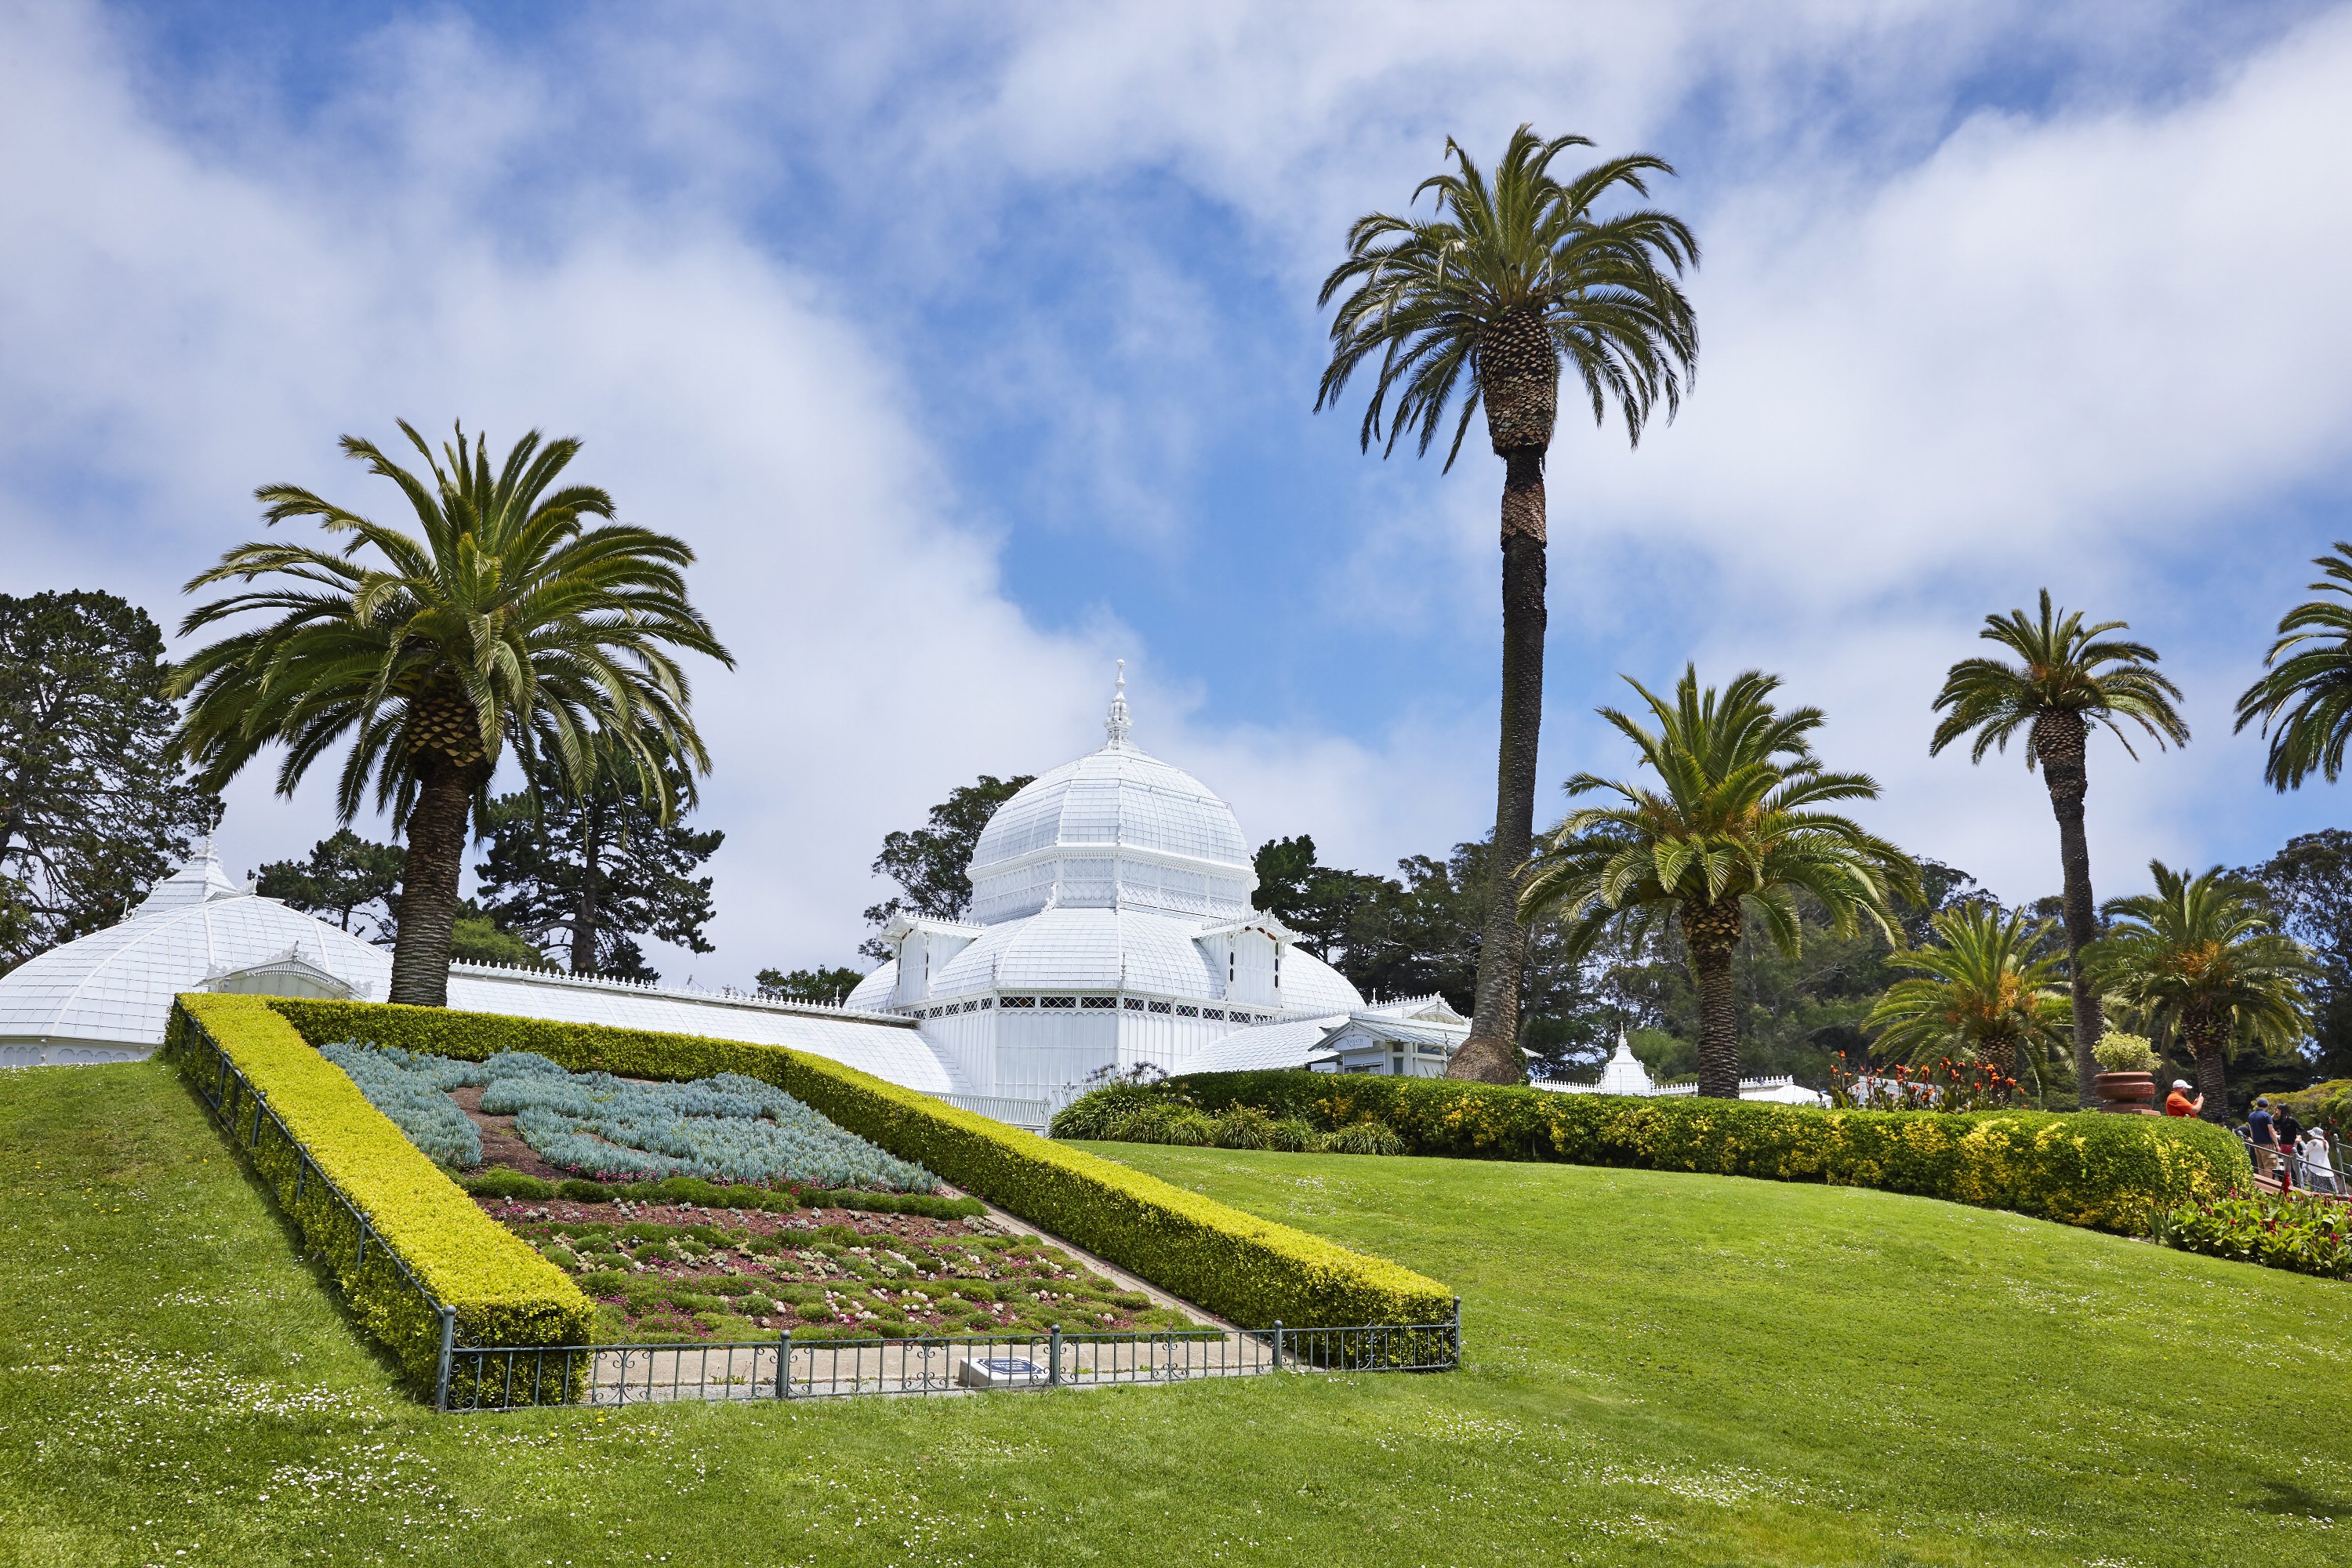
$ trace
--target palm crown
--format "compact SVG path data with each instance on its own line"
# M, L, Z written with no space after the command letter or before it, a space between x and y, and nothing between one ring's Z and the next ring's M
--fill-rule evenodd
M1980 636L2011 650L2020 662L1977 657L1953 665L1933 707L1946 715L1936 730L1929 750L1934 755L1962 736L1975 731L1970 761L1979 762L1995 746L2003 751L2020 727L2029 728L2028 767L2032 767L2060 737L2043 731L2048 719L2104 725L2132 752L2123 721L2135 723L2161 744L2186 744L2189 731L2172 705L2181 697L2178 688L2154 668L2159 658L2147 645L2107 637L2128 627L2116 620L2085 626L2081 612L2057 612L2046 588L2041 592L2038 619L2017 608L2005 616L1988 616Z
M688 773L662 765L672 758L707 772L708 755L688 715L689 686L671 650L688 649L732 663L687 595L682 570L694 557L682 541L630 524L583 527L583 519L613 517L610 496L586 485L549 489L580 448L577 440L525 436L494 473L480 438L468 452L462 433L439 458L406 421L400 426L427 460L430 485L361 438L344 437L343 450L402 489L419 526L415 534L367 519L296 486L266 486L256 491L271 523L309 516L348 541L337 551L292 542L244 543L187 584L190 591L231 579L283 581L205 604L184 620L184 635L235 616L261 611L277 618L209 644L181 666L177 688L193 694L182 743L215 788L274 741L285 744L278 787L287 794L324 752L349 739L335 800L344 821L357 814L372 777L378 805L405 817L423 766L438 760L488 775L508 745L522 756L527 784L552 772L584 788L602 744L630 763L666 804Z
M1539 858L1521 901L1524 913L1555 912L1577 952L1588 951L1613 924L1638 937L1672 912L1752 910L1781 947L1793 952L1801 941L1795 895L1802 891L1817 899L1840 931L1852 931L1865 916L1894 938L1889 895L1916 896L1916 868L1903 853L1843 816L1817 809L1829 802L1875 797L1878 786L1865 774L1825 771L1807 738L1823 721L1817 708L1776 711L1769 700L1779 679L1751 670L1737 677L1722 693L1699 690L1695 668L1688 668L1670 700L1629 679L1657 722L1654 731L1622 711L1605 708L1601 714L1633 742L1660 788L1580 773L1565 785L1571 796L1608 791L1619 801L1570 812Z
M1445 150L1455 169L1426 179L1413 195L1435 193L1437 216L1424 220L1374 212L1359 218L1349 232L1349 257L1326 278L1318 303L1344 295L1330 330L1333 348L1315 406L1335 403L1362 362L1378 356L1377 381L1360 433L1365 448L1380 438L1390 452L1404 431L1416 428L1424 455L1459 395L1459 417L1446 460L1449 468L1483 400L1487 403L1496 451L1548 445L1554 420L1559 364L1565 360L1585 385L1597 423L1614 401L1634 439L1660 403L1672 415L1696 357L1696 319L1677 279L1699 257L1696 240L1681 219L1644 208L1601 218L1594 208L1619 186L1646 196L1645 174L1673 172L1664 161L1642 153L1604 161L1563 182L1549 168L1563 150L1592 143L1579 135L1544 141L1522 124L1489 179L1450 138Z
M2042 1060L2066 1047L2072 1034L2072 1003L2060 989L2062 963L2057 953L2044 952L2054 925L1974 903L1936 914L1929 922L1937 945L1895 952L1888 962L1916 973L1892 984L1864 1026L1883 1031L1875 1040L1879 1051L1916 1063L1940 1054L1984 1062L2039 1088Z
M2341 775L2347 742L2352 742L2352 543L2337 542L2332 552L2315 559L2326 577L2309 587L2332 597L2305 602L2280 621L2277 637L2265 658L2266 673L2238 698L2236 731L2258 721L2270 743L2264 778L2281 791L2297 786L2315 771L2333 784Z
M732 662L687 596L682 571L694 555L678 539L611 521L614 502L601 489L554 485L580 444L527 434L495 472L480 438L468 450L461 428L440 461L415 428L401 425L432 472L429 485L367 442L346 436L344 451L400 488L417 521L417 534L376 522L294 486L266 486L257 492L270 523L308 517L346 540L340 550L288 542L244 543L187 585L190 591L229 579L273 582L205 604L185 618L184 633L252 612L275 617L198 649L176 673L177 691L192 695L179 740L215 788L275 741L286 748L277 784L286 795L329 750L347 744L335 797L344 822L358 813L370 782L406 837L391 1000L442 1005L467 827L506 748L516 752L533 798L543 780L578 795L603 767L630 770L664 820L709 758L688 715L688 684L675 654L687 649Z
M2181 1040L2197 1058L2210 1116L2220 1117L2226 1103L2221 1061L2242 1042L2273 1049L2288 1046L2308 1032L2307 988L2320 973L2305 948L2280 931L2261 894L2216 866L2192 878L2151 860L2155 893L2110 900L2104 908L2110 923L2107 934L2083 956L2105 990L2146 1010L2153 1032Z
M1900 851L1824 805L1877 795L1867 775L1825 771L1807 740L1822 721L1818 709L1774 710L1777 678L1752 671L1737 676L1722 692L1700 691L1695 668L1686 668L1671 701L1628 679L1647 704L1654 729L1612 708L1601 714L1633 743L1658 781L1657 788L1580 773L1566 786L1571 797L1607 791L1618 800L1572 811L1535 860L1519 905L1523 919L1551 911L1561 921L1570 952L1582 954L1612 929L1638 942L1669 917L1678 921L1700 997L1700 1093L1731 1098L1738 1089L1737 1017L1730 981L1732 954L1752 910L1784 952L1800 946L1799 894L1815 898L1841 932L1851 932L1866 917L1894 938L1889 896L1917 897L1917 868Z

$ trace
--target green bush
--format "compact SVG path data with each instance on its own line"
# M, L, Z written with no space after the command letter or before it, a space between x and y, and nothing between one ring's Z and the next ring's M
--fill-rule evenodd
M2185 1205L2166 1215L2158 1228L2159 1239L2175 1247L2335 1279L2352 1278L2352 1216L2343 1204L2299 1195L2273 1195L2259 1192Z
M571 1279L488 1217L360 1092L348 1076L320 1055L263 996L189 994L179 996L167 1026L165 1051L209 1099L229 1089L222 1108L231 1142L274 1192L309 1247L325 1260L364 1331L389 1348L410 1377L428 1388L437 1371L441 1321L386 1255L396 1254L438 1301L454 1308L460 1342L486 1345L577 1344L589 1339L594 1308ZM297 1152L266 1121L257 1142L253 1102L219 1079L215 1045L244 1073L289 1133L310 1149L316 1170L302 1175ZM358 1223L318 1177L321 1173L366 1215L375 1241L360 1259Z
M559 1190L555 1185L541 1178L505 1168L494 1167L463 1179L462 1185L474 1196L530 1201L541 1201L553 1197Z
M731 1070L777 1086L853 1133L1211 1310L1242 1323L1309 1325L1441 1321L1453 1310L1445 1287L1401 1267L1265 1220L1077 1150L1066 1148L821 1058L780 1047L660 1033L387 1005L271 997L255 999L278 1011L309 1039L358 1041L478 1060L502 1049L531 1050L569 1068L656 1079L693 1079Z
M1402 1155L1409 1151L1404 1140L1382 1122L1367 1120L1351 1123L1315 1136L1311 1147L1318 1152L1376 1155Z
M1215 1117L1243 1104L1333 1133L1360 1122L1381 1123L1401 1142L1402 1152L1447 1157L1535 1160L1855 1185L1967 1203L2124 1234L2145 1235L2158 1211L2220 1198L2237 1189L2248 1171L2238 1140L2206 1122L2184 1119L2012 1110L1971 1113L1831 1110L1680 1097L1634 1098L1553 1092L1442 1079L1268 1070L1174 1078L1150 1089L1170 1108L1163 1115ZM1063 1114L1080 1125L1094 1115L1084 1096ZM1124 1126L1149 1122L1130 1110Z
M584 1204L602 1204L611 1201L611 1191L603 1184L583 1178L566 1178L556 1184L556 1195L570 1201Z

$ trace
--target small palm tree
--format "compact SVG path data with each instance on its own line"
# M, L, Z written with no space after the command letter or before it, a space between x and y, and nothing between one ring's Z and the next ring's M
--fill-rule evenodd
M1587 953L1607 935L1639 942L1671 918L1684 939L1700 1002L1699 1094L1736 1099L1740 1069L1731 962L1751 911L1782 951L1794 954L1801 942L1797 895L1810 894L1843 934L1868 918L1898 946L1889 897L1918 898L1918 869L1904 854L1844 816L1818 809L1830 802L1874 798L1878 788L1867 775L1823 771L1807 739L1823 719L1812 707L1779 712L1770 700L1779 679L1750 670L1737 677L1723 692L1700 691L1695 668L1686 668L1671 701L1630 680L1651 711L1655 730L1614 709L1601 713L1633 743L1659 783L1655 789L1581 773L1565 785L1571 797L1605 790L1619 801L1572 811L1536 861L1520 903L1522 918L1554 912L1572 954Z
M480 438L468 452L461 429L441 459L404 420L400 426L431 469L430 484L394 463L372 443L345 436L344 452L398 486L417 520L417 533L375 522L294 486L264 486L256 492L269 523L310 516L347 542L333 550L288 542L243 543L187 584L187 592L231 579L280 581L206 604L185 617L184 636L234 616L260 611L277 617L198 649L176 671L175 694L191 696L179 741L208 788L217 790L273 741L285 746L277 788L289 795L319 757L347 743L335 796L341 822L352 821L370 786L407 841L390 999L442 1006L467 825L508 746L524 764L526 784L552 772L584 788L603 754L623 758L667 812L709 759L688 714L689 689L673 649L732 660L688 599L681 569L694 559L683 542L629 524L583 525L614 513L610 496L589 486L551 487L580 448L577 440L525 436L494 473Z
M2225 1060L2242 1043L2272 1049L2286 1047L2307 1034L2310 1023L2306 990L2320 978L2321 971L2304 946L2278 931L2263 895L2216 866L2192 879L2151 860L2155 894L2115 900L2105 906L2111 928L2084 957L2103 987L2144 1011L2153 1032L2180 1044L2194 1058L2207 1120L2221 1121L2228 1111Z
M2093 725L2105 725L2137 760L2123 721L2135 723L2161 746L2187 743L2189 730L2174 707L2179 689L2154 668L2159 656L2146 644L2108 638L2108 634L2129 629L2122 620L2084 626L2081 612L2058 612L2044 588L2036 620L2021 609L1988 617L1980 637L2011 651L2018 662L1991 658L1969 658L1952 666L1933 709L1944 714L1930 742L1931 756L1973 731L1972 763L2026 730L2025 762L2042 770L2059 826L2065 930L2069 952L2078 1106L2090 1108L2095 1068L2091 1051L2104 1030L2098 995L2079 959L2098 933L2084 825L2087 742Z
M1917 973L1892 984L1865 1021L1865 1028L1883 1030L1874 1043L1881 1052L1917 1064L1940 1057L1982 1063L2040 1091L2043 1061L2068 1049L2073 1013L2069 998L2055 987L2063 966L2057 954L2044 952L2053 924L1972 902L1930 917L1936 946L1895 952L1889 963Z
M2270 744L2264 779L2281 792L2298 786L2315 771L2332 784L2341 775L2347 742L2352 742L2352 543L2338 542L2331 553L2314 559L2326 579L2310 584L2311 591L2337 597L2308 601L2293 608L2279 623L2277 637L2265 658L2266 673L2238 698L2235 731L2257 721Z
M1424 220L1372 212L1350 227L1348 258L1326 278L1318 304L1339 300L1316 409L1336 405L1356 370L1373 360L1375 385L1360 430L1363 449L1381 439L1385 456L1411 430L1424 456L1451 409L1459 411L1445 464L1449 470L1482 405L1493 450L1507 465L1501 504L1504 644L1497 809L1472 1034L1448 1072L1502 1082L1524 1077L1516 1038L1525 937L1516 918L1517 890L1532 837L1546 620L1547 505L1544 475L1564 361L1583 386L1597 423L1617 407L1633 441L1661 405L1671 418L1696 359L1696 319L1677 279L1699 258L1696 241L1681 219L1643 207L1603 216L1595 209L1622 192L1645 197L1647 175L1673 172L1661 159L1641 154L1603 161L1563 182L1550 169L1562 152L1592 143L1576 135L1544 141L1523 124L1513 135L1491 179L1450 139L1445 151L1455 169L1426 179L1413 195L1434 194L1436 215Z

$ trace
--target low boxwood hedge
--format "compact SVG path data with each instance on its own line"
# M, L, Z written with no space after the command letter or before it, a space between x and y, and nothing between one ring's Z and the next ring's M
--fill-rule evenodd
M1141 1093L1192 1102L1212 1114L1242 1104L1328 1130L1374 1121L1399 1134L1407 1152L1437 1156L1533 1160L1853 1185L1951 1200L2124 1234L2147 1234L2158 1211L2218 1199L2242 1185L2249 1169L2239 1141L2216 1126L2192 1120L2020 1110L1980 1112L1829 1110L1714 1100L1572 1094L1439 1079L1261 1070L1175 1078ZM1083 1099L1063 1113L1072 1128L1087 1121Z
M1439 1283L1392 1263L1255 1216L1101 1158L1060 1145L818 1057L782 1047L656 1032L391 1005L262 998L310 1041L354 1040L478 1060L502 1049L531 1050L570 1068L652 1079L692 1079L731 1070L777 1085L849 1131L1228 1320L1252 1327L1436 1322L1451 1315L1452 1294Z
M191 1082L215 1092L217 1062L206 1043L217 1046L254 1086L288 1131L308 1147L317 1169L366 1215L375 1240L362 1261L357 1221L313 1174L298 1178L299 1155L267 1124L257 1142L250 1136L254 1108L248 1096L226 1107L231 1143L273 1190L311 1250L322 1258L366 1331L391 1349L408 1375L429 1387L437 1370L441 1321L384 1254L389 1247L440 1301L455 1309L457 1331L465 1342L496 1345L581 1343L589 1339L594 1307L571 1279L483 1213L331 1063L260 996L190 994L179 996L168 1025L165 1048Z

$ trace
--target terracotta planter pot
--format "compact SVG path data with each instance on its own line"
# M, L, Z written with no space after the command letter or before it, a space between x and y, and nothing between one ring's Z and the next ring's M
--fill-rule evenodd
M2157 1088L2152 1074L2145 1072L2100 1073L2095 1078L2094 1089L2102 1110L2118 1113L2152 1114Z

